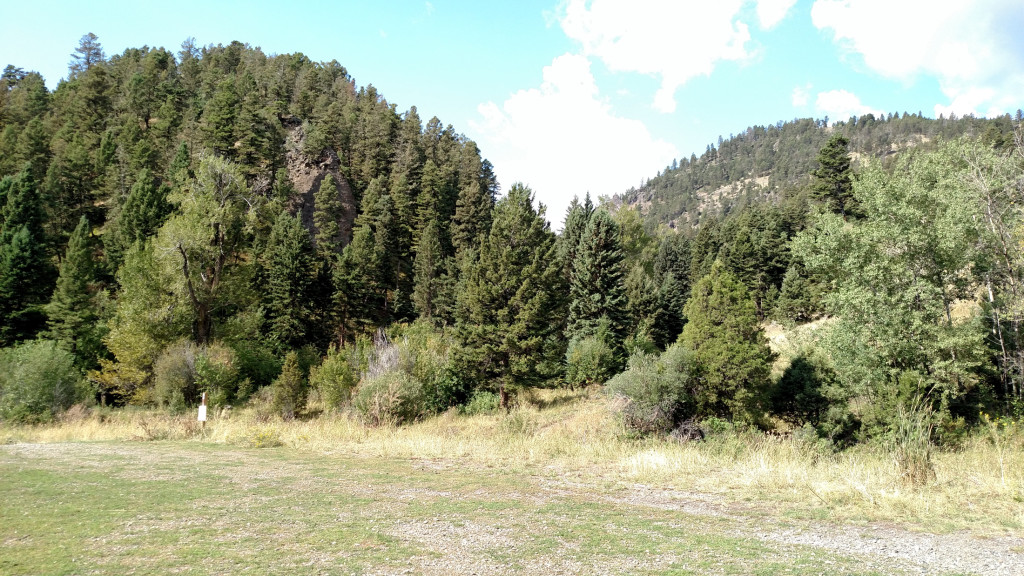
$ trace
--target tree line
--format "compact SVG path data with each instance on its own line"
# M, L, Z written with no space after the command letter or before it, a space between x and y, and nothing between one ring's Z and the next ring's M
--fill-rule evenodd
M692 227L651 226L659 212L577 198L557 235L531 190L517 183L500 195L492 167L474 143L433 117L424 125L414 107L401 114L370 86L360 88L337 62L315 63L300 54L271 56L241 43L198 48L188 40L177 54L145 47L107 58L94 35L85 36L76 51L67 76L51 94L38 74L7 66L0 84L0 359L10 377L0 381L0 414L11 420L44 419L74 400L185 408L207 391L215 405L265 398L286 418L302 412L311 393L329 410L350 406L372 422L403 421L458 406L509 405L521 387L599 385L625 398L624 419L638 433L666 432L692 419L723 418L758 426L806 426L839 443L890 431L900 406L925 405L949 429L968 425L981 409L1021 409L1020 240L1021 147L1002 128L908 149L890 157L854 162L849 135L912 124L915 117L858 120L832 127L808 120L807 133L829 136L789 156L776 146L771 167L815 158L804 179L779 176L782 192L695 219ZM820 324L822 334L776 374L763 325ZM48 382L36 396L27 382ZM804 122L774 128L785 134Z

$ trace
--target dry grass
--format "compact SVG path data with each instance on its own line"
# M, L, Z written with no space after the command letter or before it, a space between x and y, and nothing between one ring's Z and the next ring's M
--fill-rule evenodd
M169 440L261 447L282 445L298 450L369 457L454 461L463 466L527 469L564 480L587 482L612 492L641 484L651 488L712 494L722 501L796 518L895 522L916 529L939 532L964 529L984 536L1024 531L1024 433L1016 423L993 423L956 451L937 451L933 457L935 479L921 487L907 486L895 458L878 447L861 446L837 454L807 439L730 431L711 435L706 442L685 444L628 437L606 398L600 391L577 392L538 391L511 412L467 416L451 412L403 427L368 427L344 413L288 422L269 417L256 407L214 414L203 429L192 414L176 416L145 410L78 410L54 425L0 429L0 442L130 441Z

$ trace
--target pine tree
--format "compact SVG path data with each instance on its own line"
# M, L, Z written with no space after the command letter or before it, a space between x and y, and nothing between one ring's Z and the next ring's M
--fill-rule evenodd
M342 207L336 184L332 175L328 174L324 179L314 196L314 204L313 221L316 232L315 241L317 251L324 257L331 257L340 253L341 243L339 222L343 216Z
M706 416L728 416L741 421L753 422L759 420L761 407L768 384L773 355L759 326L754 303L747 290L719 261L715 261L709 274L698 281L684 309L687 321L679 340L688 349L693 351L701 381L700 391L694 399L699 414Z
M263 256L266 284L263 289L268 336L283 350L297 348L307 343L307 336L311 331L314 318L314 299L313 288L316 277L315 253L308 234L298 218L282 212L276 221Z
M29 167L11 179L6 179L6 203L2 211L2 225L0 229L0 346L6 346L18 341L32 337L45 326L45 316L42 308L53 290L54 273L46 251L47 244L42 228L42 208L37 188Z
M233 78L228 78L220 83L210 100L204 108L200 127L207 145L216 152L224 156L233 157L235 139L235 127L240 105Z
M62 261L55 289L46 310L47 316L47 337L58 342L76 356L76 364L82 368L93 368L102 349L101 337L103 333L94 299L95 268L93 258L93 249L90 241L91 227L87 219L82 216L69 241L65 257Z
M460 188L454 218L452 222L452 242L457 256L476 246L479 242L480 236L486 232L489 226L490 213L493 208L493 201L480 184L478 180L474 179Z
M774 315L782 321L801 323L809 321L819 312L820 307L816 293L802 266L796 263L792 263L784 276L778 300L775 307Z
M570 284L570 298L566 331L566 340L580 339L596 335L599 324L603 317L608 321L610 332L616 341L607 343L614 349L620 349L626 330L626 306L623 255L619 237L619 226L604 209L597 209L591 218L577 248Z
M660 243L653 267L654 279L658 284L657 301L651 333L651 337L656 345L663 349L676 340L684 325L683 308L690 291L691 242L687 237L678 232L664 237Z
M90 32L83 36L80 40L79 45L72 55L72 60L69 65L69 76L72 78L88 70L94 66L104 62L104 53L96 35Z
M562 232L559 238L559 257L562 263L566 281L570 280L576 259L576 255L581 239L594 212L594 207L588 192L584 202L580 203L577 197L574 197L567 211Z
M537 384L558 374L564 349L552 319L559 316L557 294L564 288L556 255L555 238L549 229L543 214L533 208L533 192L521 184L515 184L495 208L492 227L478 254L467 267L458 297L456 313L457 363L469 382L478 382L480 386L499 391L502 405L507 407L510 390L516 386Z
M123 205L119 220L119 234L123 243L126 247L143 240L154 234L171 212L171 207L167 199L170 190L167 186L155 180L148 169L144 169L139 175Z
M430 319L436 314L438 294L445 268L440 242L438 236L436 222L430 222L420 236L420 242L416 249L414 285L412 298L415 309L420 317Z
M357 218L352 241L345 248L334 276L336 312L342 320L345 332L367 332L388 322L394 306L389 306L389 297L394 298L395 275L397 268L394 240L394 218L393 209L389 196L383 188L383 178L373 178L362 199L363 210Z
M32 240L33 236L27 226L23 226L11 235L5 231L6 242L0 244L0 347L5 347L23 340L30 339L46 326L43 305L46 300L46 292L51 291L52 281L47 272L49 267L40 246Z
M712 217L703 222L693 241L689 278L694 282L708 274L719 253L722 243L720 236L720 230L721 226L717 218Z
M851 158L848 150L849 140L839 133L835 133L819 152L818 159L820 167L812 173L815 179L813 187L814 197L823 202L832 211L840 214L845 219L853 207L853 189L851 163Z
M301 411L305 404L307 388L306 381L299 363L298 353L293 350L286 354L281 373L274 381L272 385L273 397L273 407L280 412L282 418L289 420L294 419L297 412Z

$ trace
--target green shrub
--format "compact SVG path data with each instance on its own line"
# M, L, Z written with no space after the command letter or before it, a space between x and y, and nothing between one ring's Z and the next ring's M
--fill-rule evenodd
M466 415L473 415L491 413L498 409L500 402L500 398L498 394L488 391L478 390L472 394L471 398L462 407L461 412Z
M635 354L630 358L627 370L617 375L607 382L606 389L608 393L623 399L622 414L625 426L640 434L666 433L682 421L693 416L693 405L691 399L691 388L693 384L692 358L689 352L678 344L669 347L661 356L643 353Z
M436 372L429 374L423 382L424 404L425 410L432 413L440 413L450 408L464 404L469 397L469 391L466 383L460 376L454 366L449 363Z
M295 351L287 352L281 373L272 384L272 405L275 411L279 412L284 419L293 419L297 413L305 406L307 390L306 381L300 365L299 353Z
M364 379L357 390L353 402L353 406L367 424L376 426L383 425L396 425L413 421L424 413L423 383L401 370L391 370Z
M238 376L240 382L249 381L249 385L243 389L240 385L238 393L238 400L245 400L254 392L260 388L271 385L274 380L281 372L282 360L273 353L268 346L255 342L242 341L231 344L236 356Z
M226 405L235 399L239 382L235 351L217 342L206 346L198 346L188 341L183 341L170 346L163 351L155 363L152 399L159 405L177 412L200 403L202 392L207 392L207 403L212 406Z
M55 341L39 340L20 344L14 347L0 350L0 418L7 421L21 423L49 422L57 414L67 409L84 396L82 375L74 365L74 355L59 347Z
M570 386L584 386L596 383L602 383L606 381L614 374L617 364L613 350L602 338L592 336L581 339L574 339L569 343L566 355L566 379Z
M312 368L309 379L311 387L316 389L328 410L336 410L348 404L351 399L352 391L356 385L356 374L352 367L348 357L352 351L348 349L342 349L332 346L320 365Z
M195 404L199 396L198 387L196 383L196 347L192 342L183 341L172 345L165 349L157 359L154 365L153 387L152 400L162 407L167 407L176 412L184 410L189 404Z

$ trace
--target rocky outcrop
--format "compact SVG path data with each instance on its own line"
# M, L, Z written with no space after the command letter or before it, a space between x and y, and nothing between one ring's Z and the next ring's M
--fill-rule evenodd
M353 224L357 213L356 201L350 185L341 172L341 162L336 152L328 146L316 158L312 158L303 152L305 136L301 123L297 119L289 118L282 120L287 133L285 151L285 157L289 178L296 191L288 206L290 212L300 214L302 223L314 235L316 231L313 219L313 213L315 209L315 195L328 174L332 176L337 185L339 199L343 208L343 214L339 226L343 246L351 240Z

